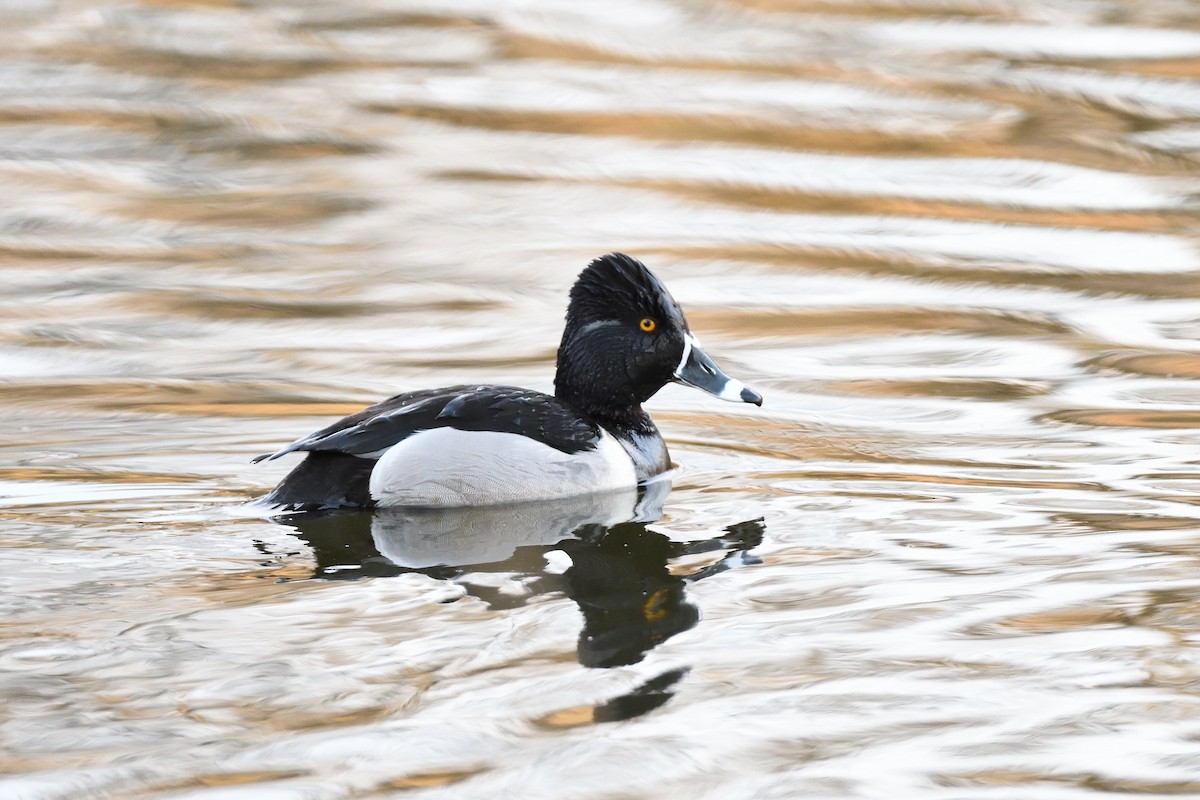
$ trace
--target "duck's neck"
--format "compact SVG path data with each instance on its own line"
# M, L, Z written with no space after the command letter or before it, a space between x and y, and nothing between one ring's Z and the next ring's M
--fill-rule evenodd
M643 408L639 399L619 379L607 383L603 379L605 373L601 368L583 372L588 378L587 382L571 380L577 373L565 367L561 354L555 380L555 396L570 407L598 424L621 443L633 462L638 480L645 480L668 469L670 461L666 445L653 421Z
M633 434L645 435L658 432L636 394L627 387L610 365L584 364L582 368L562 356L560 351L555 378L555 396L575 410L598 423L618 438L625 438Z
M607 355L614 347L607 338L614 326L606 323L580 324L568 311L568 319L557 355L554 383L556 397L578 412L599 424L619 439L630 440L634 437L659 437L657 429L641 404L662 386L639 385L632 375L633 368L620 359Z
M560 389L556 391L556 397L598 424L618 441L632 460L638 481L643 481L668 470L670 461L666 445L652 419L639 404L626 408L615 409L604 404L586 403L581 395L564 392Z
M573 409L598 423L615 436L622 438L635 433L642 435L657 431L649 416L638 402L631 398L624 398L627 402L616 402L620 399L608 393L597 394L594 390L586 392L574 389L569 383L563 383L556 379L555 396Z

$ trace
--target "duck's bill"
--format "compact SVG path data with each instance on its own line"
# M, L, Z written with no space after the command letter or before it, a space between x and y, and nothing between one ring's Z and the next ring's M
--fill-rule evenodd
M703 350L692 336L688 335L685 340L685 350L679 366L674 374L674 380L702 390L721 399L733 402L745 402L761 406L763 401L762 396L739 381L726 375Z

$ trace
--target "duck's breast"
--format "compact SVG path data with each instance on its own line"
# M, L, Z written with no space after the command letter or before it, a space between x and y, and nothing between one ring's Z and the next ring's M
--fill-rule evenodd
M637 483L634 465L624 448L611 434L601 431L594 448L568 454L520 434L490 431L463 431L447 427L420 431L383 452L372 472L369 485L372 499L381 507L402 506L453 507L507 503L572 496L628 487Z

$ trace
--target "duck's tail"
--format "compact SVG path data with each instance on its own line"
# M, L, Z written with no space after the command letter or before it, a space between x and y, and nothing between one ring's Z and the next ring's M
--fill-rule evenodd
M314 451L307 454L305 459L290 472L262 502L291 511L313 511L343 508L370 508L374 505L369 488L370 475L376 463L374 459L327 451Z

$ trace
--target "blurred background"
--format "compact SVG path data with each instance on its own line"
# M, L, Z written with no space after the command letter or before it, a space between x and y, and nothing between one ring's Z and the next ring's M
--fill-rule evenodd
M922 798L1019 800L1200 795L1200 467L1200 248L1200 7L1192 0L562 0L6 1L0 11L0 511L0 795L9 798ZM248 460L396 391L480 380L549 389L568 286L590 258L615 249L640 257L666 281L715 360L766 396L761 410L670 386L649 404L680 466L660 521L595 531L566 551L517 537L495 554L403 564L387 555L396 529L370 518L330 530L273 523L244 508L292 465ZM507 525L486 518L449 526L484 533Z

